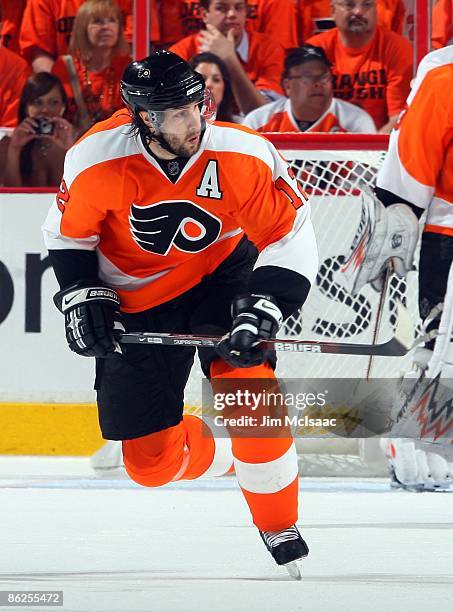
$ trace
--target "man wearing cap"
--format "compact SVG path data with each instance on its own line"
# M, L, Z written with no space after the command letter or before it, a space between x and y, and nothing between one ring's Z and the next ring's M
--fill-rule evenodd
M322 48L307 44L290 52L286 58L282 84L287 97L265 105L247 114L243 124L260 132L341 132L376 133L376 128L373 120L367 112L348 102L333 97L333 88L330 64Z

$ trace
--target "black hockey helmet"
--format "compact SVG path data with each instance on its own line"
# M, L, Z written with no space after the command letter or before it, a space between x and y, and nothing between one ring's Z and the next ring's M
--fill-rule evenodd
M128 107L135 113L141 110L150 111L161 111L203 101L205 89L205 83L203 77L197 72L185 61L177 55L169 51L159 50L142 60L133 62L126 68L120 83L121 97Z

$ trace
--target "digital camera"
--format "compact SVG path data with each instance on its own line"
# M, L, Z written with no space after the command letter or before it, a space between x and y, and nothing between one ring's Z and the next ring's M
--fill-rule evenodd
M35 131L37 134L46 135L52 135L54 131L54 123L50 120L44 117L41 117L36 119L38 125L36 126Z

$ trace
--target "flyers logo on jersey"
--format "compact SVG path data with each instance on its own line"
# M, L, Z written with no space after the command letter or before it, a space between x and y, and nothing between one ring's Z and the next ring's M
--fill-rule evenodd
M189 201L177 201L166 201L147 206L139 206L132 203L129 219L131 232L134 239L141 248L151 253L166 256L173 246L186 253L196 253L203 250L216 241L221 232L222 224L219 219L194 203Z

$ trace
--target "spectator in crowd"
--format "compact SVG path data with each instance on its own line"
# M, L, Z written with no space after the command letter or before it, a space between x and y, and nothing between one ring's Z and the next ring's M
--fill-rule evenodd
M158 47L167 46L175 43L182 38L198 32L204 28L203 9L199 0L160 0L158 8L158 0L151 0L151 41ZM279 42L284 48L291 48L297 46L297 36L295 4L294 0L247 0L246 5L247 12L246 27L247 31L256 31L269 35Z
M6 186L27 187L58 186L61 181L64 159L66 152L74 142L74 136L71 124L63 117L66 106L66 96L61 83L57 77L49 73L42 72L29 77L25 84L20 97L19 110L19 124L13 132L9 143L4 182Z
M432 10L432 45L433 49L438 49L453 43L453 0L437 0Z
M57 57L68 53L68 46L75 18L78 11L84 0L27 0L21 28L19 42L22 54L31 65L34 72L46 71L50 73ZM132 0L117 0L126 21L126 34L128 41L132 31Z
M377 128L382 133L389 133L395 124L399 114L403 109L409 92L412 73L412 47L405 38L377 24L376 0L332 0L333 14L336 24L336 28L310 38L307 42L322 47L333 66L334 88L334 96L352 102L367 111L373 118Z
M284 98L258 108L245 117L243 124L260 132L343 132L376 133L376 128L370 114L348 102L333 97L332 77L330 63L321 48L310 45L305 45L290 52L286 57L283 78L283 87L288 98Z
M69 46L71 54L59 57L53 67L52 72L58 76L63 83L69 102L69 118L77 127L79 132L85 131L94 123L104 119L123 106L119 91L119 82L126 66L130 63L129 48L124 36L121 10L113 0L86 0L77 13Z
M7 48L16 53L20 53L19 42L19 33L22 20L23 14L27 0L13 0L5 2L0 2L0 10L2 14L0 18L0 45Z
M247 16L246 27L248 31L257 31L272 37L276 40L286 49L297 47L297 37L296 8L294 0L247 0Z
M193 56L189 62L192 67L204 77L207 89L211 92L217 107L216 120L227 122L234 122L232 103L232 92L229 73L223 61L211 52L205 52Z
M30 72L29 68L25 61L15 53L0 44L0 75L2 75L0 82L0 185L3 184L3 177L6 164L9 137L17 123L17 119L19 103L19 98L16 91L21 90ZM0 31L2 26L2 5L0 5Z
M313 35L331 29L335 27L335 22L332 15L332 0L295 0L297 7L297 20L299 39L301 44ZM404 0L377 0L377 12L378 24L388 28L401 35L403 30L405 11L406 10Z
M203 18L206 29L185 38L169 49L187 61L198 53L206 51L214 53L224 61L230 74L234 97L240 112L245 114L282 94L279 81L283 67L284 51L280 44L264 34L245 31L246 13L246 2L239 0L199 0L203 10Z
M22 89L24 84L30 73L30 70L25 60L15 53L0 45L0 128L12 128L17 126L17 121L19 102L19 93ZM2 10L0 6L0 24L1 22Z

